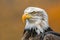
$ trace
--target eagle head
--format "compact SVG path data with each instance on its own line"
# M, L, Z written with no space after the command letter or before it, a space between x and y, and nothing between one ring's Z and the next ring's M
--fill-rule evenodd
M26 23L25 28L25 29L29 29L29 30L33 29L38 33L36 34L40 34L40 32L44 32L44 30L45 30L49 27L48 22L48 16L44 9L43 9L36 7L29 7L25 9L24 12L23 16L22 17L23 22L25 22Z

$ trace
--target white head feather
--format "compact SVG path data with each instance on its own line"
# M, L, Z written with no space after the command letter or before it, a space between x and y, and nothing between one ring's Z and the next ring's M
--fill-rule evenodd
M39 12L37 11L42 12L40 13L44 15L41 17L45 20L41 20L37 19L37 22L32 24L32 23L29 22L29 20L26 20L26 24L25 29L29 29L37 27L39 29L35 31L39 34L41 33L39 32L45 32L43 31L49 27L48 22L48 16L44 9L43 9L36 7L29 7L25 9L24 12L25 13L29 13L34 12L32 11ZM40 22L41 21L43 22Z

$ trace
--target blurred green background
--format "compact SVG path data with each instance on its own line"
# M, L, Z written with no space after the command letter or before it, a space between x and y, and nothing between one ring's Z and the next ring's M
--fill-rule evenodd
M49 24L53 30L60 33L60 0L0 0L0 40L21 40L22 35L24 27L24 23L22 23L21 16L23 15L24 11L24 9L30 6L40 7L44 9L45 9L48 14L49 18Z

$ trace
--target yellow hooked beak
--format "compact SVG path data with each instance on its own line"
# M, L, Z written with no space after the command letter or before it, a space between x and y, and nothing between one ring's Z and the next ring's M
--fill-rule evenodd
M24 15L23 13L22 20L24 23L26 19L30 19L31 17L32 16L27 13L25 13Z

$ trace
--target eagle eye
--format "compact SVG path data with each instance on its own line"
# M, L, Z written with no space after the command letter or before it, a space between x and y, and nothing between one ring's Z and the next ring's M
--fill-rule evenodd
M31 13L31 14L35 14L37 12L34 11L32 12Z
M30 13L31 15L36 16L42 16L41 12L37 11L37 12L34 11Z

